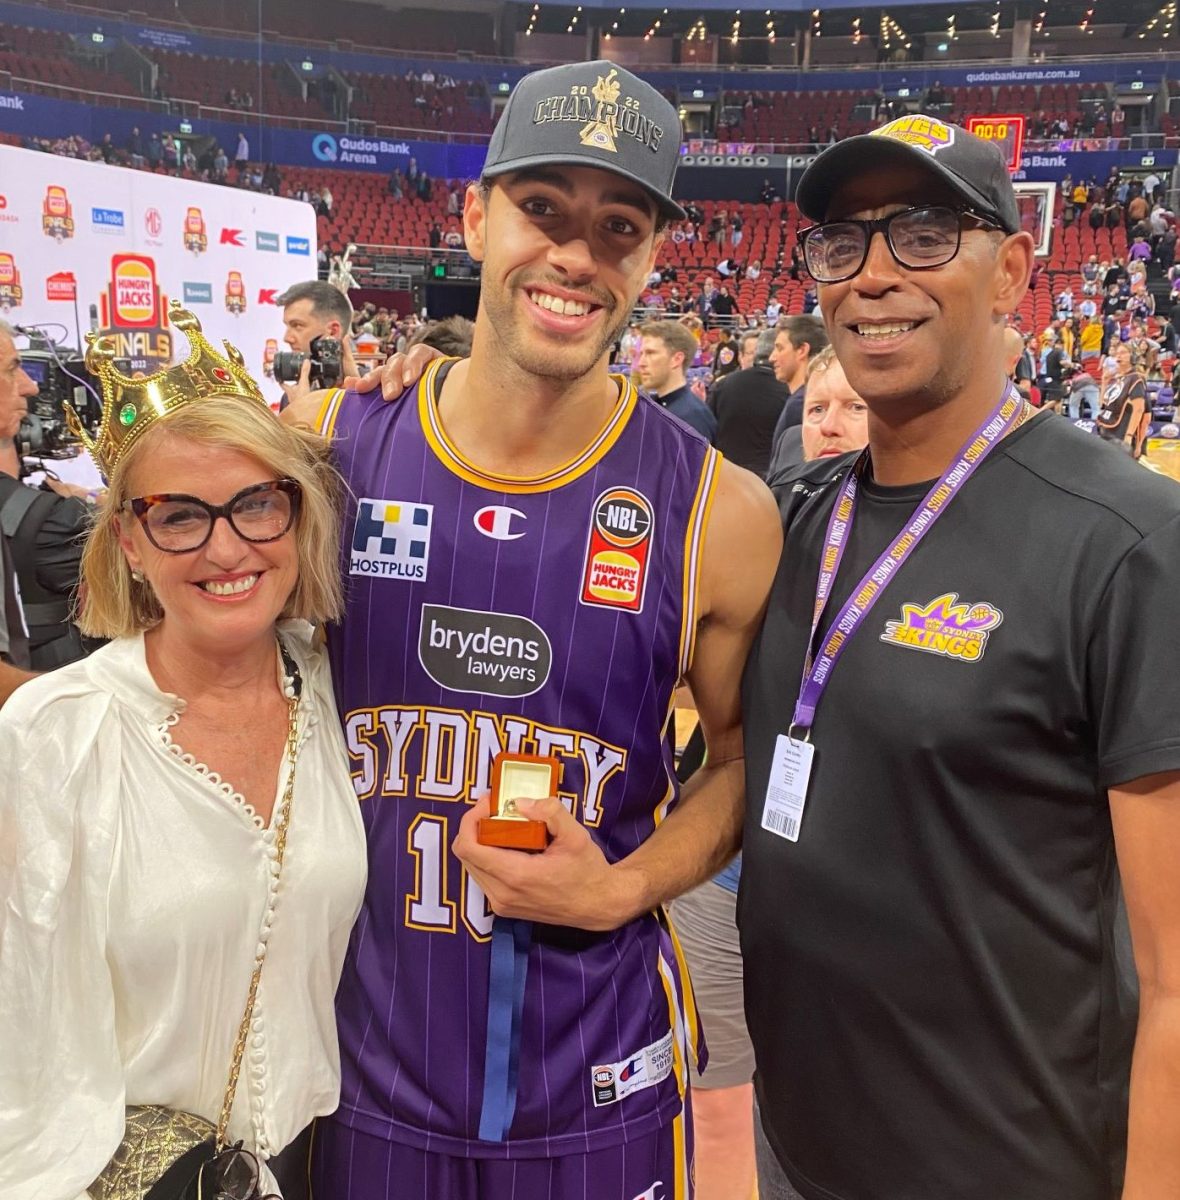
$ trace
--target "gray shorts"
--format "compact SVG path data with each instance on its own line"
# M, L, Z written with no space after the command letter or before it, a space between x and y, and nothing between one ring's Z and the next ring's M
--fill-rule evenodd
M755 1149L759 1200L805 1200L792 1185L779 1164L772 1148L763 1130L760 1114L755 1106L754 1122L755 1130Z
M702 1076L692 1071L692 1086L704 1089L720 1089L751 1083L754 1072L754 1054L744 1019L742 962L735 919L736 895L710 880L672 903L669 914L686 958L708 1049L708 1065Z

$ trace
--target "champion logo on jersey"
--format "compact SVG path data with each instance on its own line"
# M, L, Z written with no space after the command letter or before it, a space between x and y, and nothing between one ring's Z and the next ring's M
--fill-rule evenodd
M673 1072L673 1035L670 1030L663 1038L619 1062L595 1066L591 1070L591 1089L594 1107L600 1107L618 1102L633 1093L658 1085Z
M516 540L524 536L526 531L520 527L527 519L524 513L514 508L493 505L482 508L474 515L473 522L478 532L491 539L501 541Z
M593 504L583 574L581 604L638 612L642 611L647 575L648 558L654 526L653 507L646 497L631 487L615 487L601 493Z
M957 593L951 592L944 594L927 604L907 603L902 604L902 620L888 620L880 641L969 663L977 662L983 658L991 631L1003 622L1003 613L987 601L973 604L959 603Z
M357 515L351 541L349 573L353 575L424 582L427 578L433 510L433 505L394 500L362 498L358 501Z

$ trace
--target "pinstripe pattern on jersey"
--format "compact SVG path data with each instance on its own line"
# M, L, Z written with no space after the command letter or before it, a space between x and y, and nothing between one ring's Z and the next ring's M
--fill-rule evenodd
M430 507L428 571L419 580L349 574L346 620L329 634L335 682L369 846L369 886L347 957L338 1003L343 1078L340 1120L359 1131L435 1152L490 1159L576 1155L640 1138L669 1124L683 1108L684 1048L672 1075L604 1106L591 1103L594 1066L628 1061L678 1027L681 1044L688 1037L676 956L654 913L607 935L539 927L529 954L516 1115L506 1143L481 1142L477 1137L486 1033L489 958L485 899L448 849L466 804L485 786L492 757L499 748L558 754L566 768L561 794L611 862L623 858L647 838L677 797L671 753L663 736L690 641L684 608L697 603L697 571L719 459L696 434L630 387L594 446L571 459L550 483L512 492L503 481L473 483L430 439L444 363L428 372L429 386L390 404L375 396L348 396L327 406L324 417L348 489L344 559L346 574L361 498L389 506ZM503 616L535 624L552 646L552 662L540 687L525 694L453 689L436 662L453 613L493 624ZM608 490L621 488L644 496L653 510L643 611L580 603L582 578L595 504ZM489 506L511 507L519 539L498 540L476 525L475 516Z

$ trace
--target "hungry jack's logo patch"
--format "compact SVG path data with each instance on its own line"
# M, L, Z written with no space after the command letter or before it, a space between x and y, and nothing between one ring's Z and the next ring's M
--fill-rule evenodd
M901 620L888 620L880 641L969 663L976 662L983 657L990 634L1003 620L1003 613L989 602L980 602L970 605L958 602L958 593L944 594L927 604L903 603Z
M954 143L954 128L930 116L916 114L899 118L871 132L871 136L886 137L914 146L934 156Z
M638 612L642 611L647 575L648 558L654 525L653 507L644 495L629 487L617 487L603 492L595 502L592 511L580 599L583 604Z

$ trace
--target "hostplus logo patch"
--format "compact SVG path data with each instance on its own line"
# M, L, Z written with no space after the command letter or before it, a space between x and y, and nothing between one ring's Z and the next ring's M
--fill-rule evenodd
M433 513L433 505L385 499L360 498L351 543L349 571L353 575L424 582L427 577Z

